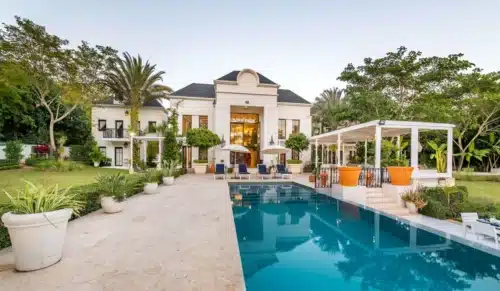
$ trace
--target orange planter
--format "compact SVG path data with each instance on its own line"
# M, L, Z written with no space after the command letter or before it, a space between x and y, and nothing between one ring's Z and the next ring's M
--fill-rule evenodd
M345 186L358 186L358 182L361 171L361 167L341 167L339 168L340 176L340 185Z
M410 185L411 181L411 176L413 171L413 167L405 167L389 166L391 167L387 167L391 180L391 184L393 185L402 186L406 186Z

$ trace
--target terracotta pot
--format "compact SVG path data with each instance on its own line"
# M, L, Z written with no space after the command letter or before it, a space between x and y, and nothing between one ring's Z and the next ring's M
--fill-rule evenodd
M387 167L389 175L391 179L391 183L392 185L401 186L406 186L410 185L411 181L411 176L413 171L413 167L407 167L389 166L391 167Z
M212 174L215 173L215 164L213 163L211 163L208 168L208 172Z
M340 178L340 185L345 186L358 186L359 177L361 173L361 167L341 167L339 168Z
M321 187L326 187L327 185L328 174L324 172L320 174L320 177Z
M315 181L315 175L309 175L309 181L310 183L314 183Z

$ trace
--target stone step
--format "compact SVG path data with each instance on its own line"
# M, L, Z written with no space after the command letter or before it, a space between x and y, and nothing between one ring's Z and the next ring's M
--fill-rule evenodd
M386 196L382 193L368 193L367 196L367 198L379 198L388 197Z
M383 202L381 203L370 203L370 206L380 210L387 210L392 209L390 210L397 209L405 209L400 205L394 202Z
M393 203L395 202L392 198L384 196L379 197L379 196L374 197L370 196L368 196L367 199L367 203L370 204L389 203Z

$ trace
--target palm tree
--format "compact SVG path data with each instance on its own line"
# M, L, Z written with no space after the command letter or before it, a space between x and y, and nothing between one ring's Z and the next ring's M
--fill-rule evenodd
M139 108L147 101L156 98L163 97L164 94L173 90L167 86L157 84L157 82L162 81L162 75L166 72L162 71L156 71L156 65L151 65L147 60L144 64L140 54L136 57L132 57L127 52L123 54L123 59L117 58L105 76L105 83L114 94L115 99L122 102L130 107L130 123L132 132L138 132ZM134 143L133 147L134 155L134 163L139 162L139 145Z
M337 87L333 87L325 90L319 95L321 96L316 97L311 112L312 112L313 120L319 127L319 133L323 132L327 129L336 129L339 125L339 121L337 117L338 110L340 109L343 104L343 99L345 90Z

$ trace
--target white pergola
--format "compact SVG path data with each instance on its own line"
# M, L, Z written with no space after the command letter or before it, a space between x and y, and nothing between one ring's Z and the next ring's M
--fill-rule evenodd
M163 140L166 138L162 136L147 135L143 136L137 136L133 133L130 133L130 148L131 146L130 153L129 172L130 174L134 173L133 162L133 145L134 139L143 141L147 141L145 142L143 147L144 149L144 161L146 161L147 157L146 151L148 141L158 141L159 143L159 163L157 164L157 168L161 168L162 164Z
M337 166L341 166L345 158L341 160L340 150L343 144L361 142L365 141L365 150L367 145L367 141L375 140L375 168L381 168L382 137L392 137L397 138L398 146L400 143L400 136L411 134L411 158L410 156L411 166L415 168L414 172L418 171L419 135L419 131L439 130L443 130L447 131L447 172L441 177L452 177L453 145L453 128L456 127L452 124L421 122L382 120L375 120L368 122L351 126L311 137L311 141L315 146L315 165L318 166L318 146L336 144L337 146ZM365 165L366 163L366 149L365 151Z

